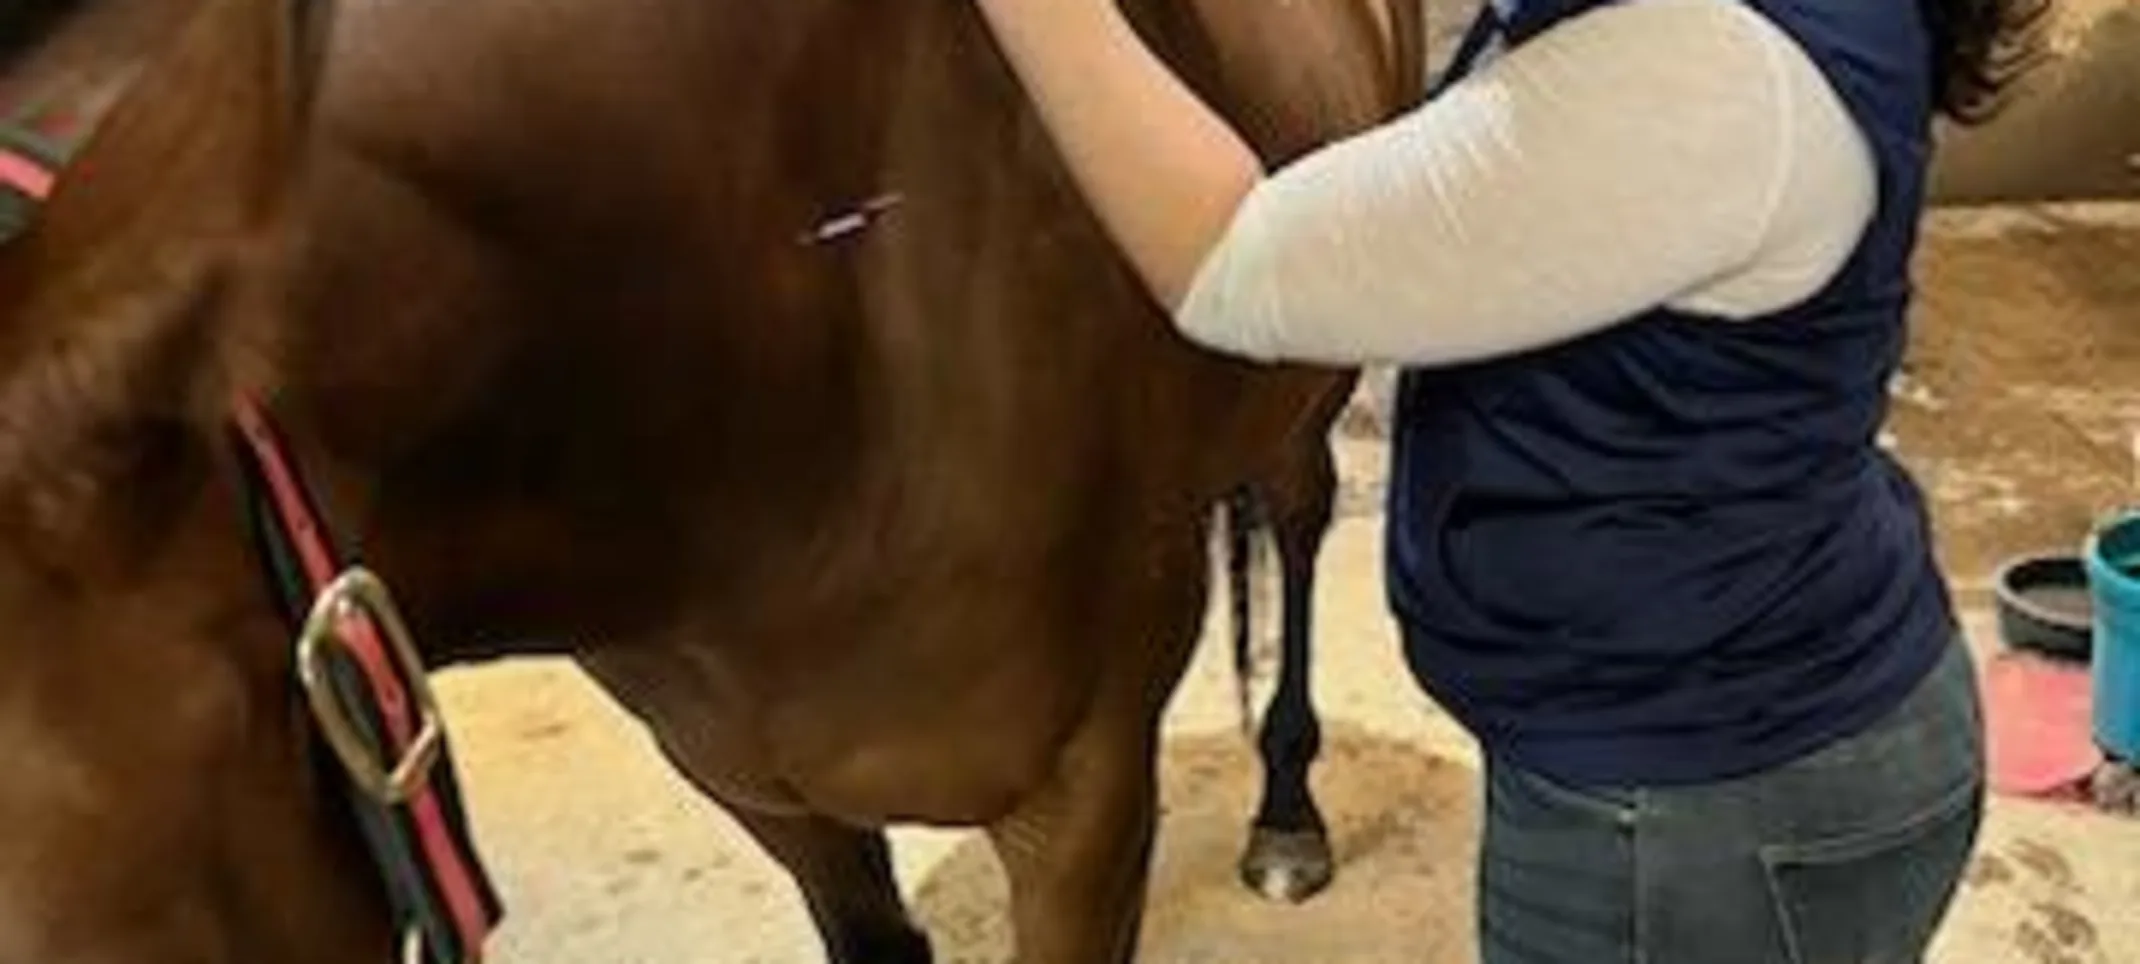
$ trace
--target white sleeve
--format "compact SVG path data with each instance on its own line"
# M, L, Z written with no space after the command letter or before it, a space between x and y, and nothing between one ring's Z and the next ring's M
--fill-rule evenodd
M1254 188L1174 314L1184 336L1212 349L1251 358L1345 365L1451 363L1520 351L1585 335L1658 305L1679 305L1729 317L1763 313L1810 294L1841 264L1872 211L1873 168L1861 139L1813 64L1781 30L1741 4L1716 0L1633 0L1578 17L1507 53L1406 117L1311 153Z

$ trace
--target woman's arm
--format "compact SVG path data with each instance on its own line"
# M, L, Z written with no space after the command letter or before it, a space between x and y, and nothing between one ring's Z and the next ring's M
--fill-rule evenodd
M1091 205L1157 297L1171 308L1179 303L1197 269L1217 243L1247 193L1265 175L1261 163L1245 142L1150 51L1119 11L1116 0L976 0Z
M1756 314L1812 292L1844 258L1871 209L1871 164L1840 106L1808 60L1774 27L1737 4L1700 0L1650 0L1601 9L1544 34L1407 117L1325 148L1267 177L1247 147L1143 46L1109 0L979 0L1097 213L1190 338L1216 350L1266 360L1435 364L1513 352L1587 334L1654 306L1675 303L1723 314Z

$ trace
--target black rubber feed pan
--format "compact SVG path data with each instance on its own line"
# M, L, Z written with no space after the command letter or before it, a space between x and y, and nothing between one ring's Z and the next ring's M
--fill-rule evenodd
M2016 558L2002 566L1995 581L2000 635L2009 647L2036 651L2064 658L2085 661L2092 655L2093 609L2085 566L2077 555L2041 554Z

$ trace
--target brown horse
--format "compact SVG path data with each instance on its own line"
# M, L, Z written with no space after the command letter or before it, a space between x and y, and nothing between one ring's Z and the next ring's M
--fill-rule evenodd
M198 0L194 16L133 83L30 232L0 254L0 610L9 620L0 737L17 769L0 793L0 962L378 961L393 952L411 889L378 886L407 857L433 875L414 905L480 937L480 875L456 869L450 757L415 738L423 687L385 667L396 620L347 579L308 530L305 490L280 470L302 464L323 515L394 585L428 666L542 650L570 652L651 727L667 755L795 873L835 961L927 961L892 883L881 827L903 821L987 826L1010 874L1020 961L1063 964L1129 959L1152 835L1158 719L1195 642L1204 599L1207 509L1243 485L1277 489L1315 464L1350 374L1230 364L1180 341L1103 240L970 8L931 0L788 0L780 5L643 0L351 4L337 20L315 113L307 43L320 21L282 0ZM1413 96L1417 52L1386 56L1388 25L1363 1L1132 0L1139 26L1276 162L1389 115ZM465 959L426 929L423 959ZM245 403L266 397L285 443Z

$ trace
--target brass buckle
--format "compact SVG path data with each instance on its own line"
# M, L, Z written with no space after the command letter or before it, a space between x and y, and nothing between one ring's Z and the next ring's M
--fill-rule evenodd
M313 715L327 740L356 786L384 805L398 805L407 802L423 784L439 756L444 737L442 714L411 636L383 581L362 567L353 567L337 578L319 594L298 638L297 666ZM347 646L341 630L346 620L366 615L384 637L390 657L398 662L418 717L419 731L403 756L389 764L374 758L336 694L324 660L330 646Z

